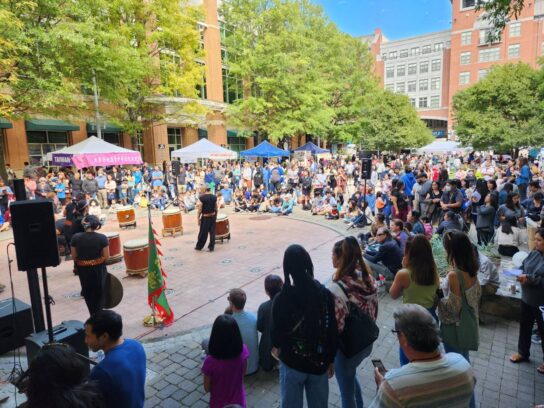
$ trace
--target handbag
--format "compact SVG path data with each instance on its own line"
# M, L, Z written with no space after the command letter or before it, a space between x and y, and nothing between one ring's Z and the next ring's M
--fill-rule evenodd
M478 319L473 308L467 303L464 284L464 279L461 272L457 269L455 271L459 280L462 297L462 302L459 320L457 323L449 324L441 324L440 329L442 339L444 343L459 351L465 351L470 350L477 351L479 344L479 328Z
M373 319L364 311L355 304L349 300L348 294L343 284L336 282L346 296L347 300L348 313L346 317L344 329L342 333L339 337L339 348L346 357L352 357L372 344L379 337L379 328Z

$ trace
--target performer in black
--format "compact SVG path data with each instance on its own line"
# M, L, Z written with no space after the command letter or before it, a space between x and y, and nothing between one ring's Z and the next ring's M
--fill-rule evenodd
M206 242L208 234L210 239L208 247L210 252L214 252L215 240L216 219L218 210L217 203L217 197L210 192L210 187L207 185L201 187L201 193L199 197L199 202L197 206L198 210L197 218L200 228L198 237L198 241L194 250L202 250Z
M83 193L78 193L66 206L64 211L65 219L65 232L64 234L66 238L67 247L67 254L65 260L67 261L71 259L70 243L72 238L76 233L85 231L81 225L81 221L88 211L88 206Z
M109 242L107 237L103 234L94 232L102 227L99 220L96 216L88 215L83 218L82 223L85 232L81 232L74 235L71 242L71 246L72 256L74 260L77 274L81 283L82 293L91 316L96 312L103 309L105 294L106 275L107 271L105 262L109 257Z

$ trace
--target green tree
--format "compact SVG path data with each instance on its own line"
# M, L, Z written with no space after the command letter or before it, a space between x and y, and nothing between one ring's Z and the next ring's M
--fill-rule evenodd
M491 23L494 29L489 34L491 40L495 40L500 39L502 33L507 24L512 18L517 19L525 6L525 0L476 0L476 11L482 10L485 11L487 21Z
M542 73L523 63L495 66L484 79L455 95L453 101L453 107L456 124L455 129L462 143L478 149L491 149L509 150L527 146L534 146L544 143L544 136L542 116L542 96L539 91L539 86L542 82Z

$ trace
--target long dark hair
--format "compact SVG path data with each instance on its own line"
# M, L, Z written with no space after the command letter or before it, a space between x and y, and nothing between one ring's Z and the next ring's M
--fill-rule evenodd
M435 262L429 240L421 233L409 238L410 244L406 246L406 266L410 273L411 280L412 280L419 285L428 286L436 284L439 279Z
M467 273L472 277L476 276L480 267L477 253L468 236L463 232L455 230L451 230L444 233L443 244L447 254L447 259L449 264Z
M506 207L512 210L514 210L517 208L519 208L519 202L517 206L515 205L513 201L514 197L519 196L519 194L515 192L509 192L506 199L506 204L505 202Z
M213 324L209 342L209 354L217 359L231 359L237 357L242 353L243 343L239 327L235 319L229 315L224 314L218 316L215 320Z
M366 264L363 260L361 249L355 237L349 236L343 240L336 242L333 249L337 258L339 261L339 265L333 277L333 281L339 281L345 276L349 276L356 280L359 279L358 270L361 271L362 277L365 281L369 280L371 275Z
M517 221L515 217L509 216L504 219L506 220L501 221L501 231L506 234L508 234L508 235L513 233L512 227L516 227L517 225Z

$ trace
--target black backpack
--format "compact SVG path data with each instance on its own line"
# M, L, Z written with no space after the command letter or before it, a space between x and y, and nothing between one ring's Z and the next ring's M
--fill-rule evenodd
M263 184L263 175L261 171L259 169L254 175L253 179L255 184L259 185Z

